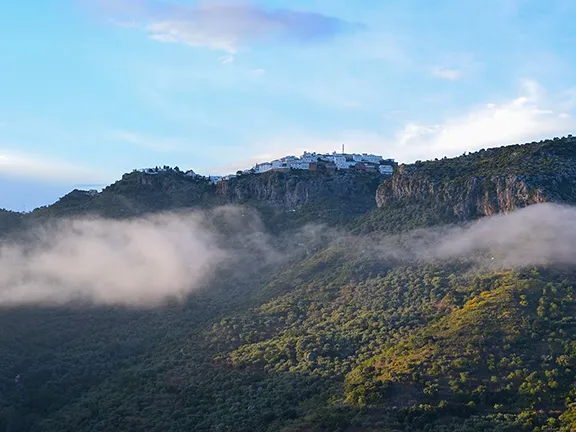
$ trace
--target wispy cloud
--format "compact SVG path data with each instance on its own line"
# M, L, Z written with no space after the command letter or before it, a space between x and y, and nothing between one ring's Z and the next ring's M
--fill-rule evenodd
M150 38L162 42L183 44L194 47L205 47L234 54L243 45L259 41L276 40L308 43L328 39L345 32L358 30L362 26L333 17L317 13L304 12L287 9L269 9L254 4L232 2L226 3L207 2L194 6L183 3L168 3L155 0L131 0L119 2L114 0L91 0L111 22L130 23L129 27L137 27L147 32Z
M461 77L462 71L457 69L444 68L438 67L436 67L431 69L431 71L432 75L436 76L436 77L453 81L457 80Z
M232 54L227 54L223 56L220 59L221 64L225 65L226 64L230 64L234 63L235 59L235 56Z
M476 60L472 54L463 52L464 53L451 53L440 56L438 64L430 68L429 70L432 75L438 78L453 81L458 80L464 76L469 74L480 68L480 64Z
M349 151L358 152L372 152L395 158L403 162L410 162L444 156L453 157L468 151L517 143L521 143L574 133L576 129L576 118L573 111L576 106L576 100L570 98L571 92L566 92L561 95L550 95L536 81L526 80L521 83L521 91L517 97L495 103L486 103L471 108L463 114L447 118L437 123L407 122L392 136L361 130L345 131L321 138L300 133L267 140L261 140L256 144L254 153L262 155L269 153L266 149L274 149L273 157L301 152L305 150L327 152L339 150L344 142Z
M455 156L463 152L489 147L524 142L568 134L576 129L576 121L567 108L565 102L547 94L536 82L528 80L522 83L522 91L519 96L511 100L498 103L489 103L473 108L466 114L449 119L439 124L427 124L409 123L397 134L396 141L398 152L410 160L417 158L448 156Z
M40 180L53 183L82 183L101 184L109 182L113 177L108 173L82 166L66 161L51 158L44 155L33 155L0 148L0 175L7 177L25 179Z

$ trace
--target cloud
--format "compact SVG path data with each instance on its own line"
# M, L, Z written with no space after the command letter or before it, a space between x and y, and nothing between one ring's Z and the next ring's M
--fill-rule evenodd
M514 99L498 103L488 103L474 108L464 115L455 117L439 124L408 123L397 134L395 142L396 151L408 160L447 156L457 156L463 152L510 144L528 142L556 136L562 136L573 132L576 127L576 122L570 113L559 109L563 102L548 96L543 88L533 81L522 82L522 93Z
M207 211L156 214L127 220L117 220L98 218L54 219L4 240L0 244L0 306L33 305L59 305L77 302L105 305L118 305L132 307L156 307L171 301L181 301L196 290L224 281L224 286L230 286L230 277L234 284L254 281L254 275L260 275L270 266L284 265L285 261L307 251L306 246L321 240L322 231L309 226L297 232L291 232L277 241L267 233L257 211L239 206L224 206Z
M234 63L235 59L235 56L232 54L227 54L223 56L220 59L221 64L225 65Z
M458 261L468 262L486 269L528 268L536 266L551 265L559 266L576 264L576 208L547 203L531 206L508 213L491 216L463 226L447 226L416 230L412 232L396 236L391 236L376 241L375 252L381 259L400 263Z
M33 155L22 153L0 148L0 175L15 178L41 180L56 183L92 183L99 184L107 182L112 178L109 174L65 161L50 158L43 155Z
M447 80L454 81L461 79L464 75L468 75L481 68L481 64L477 62L473 55L470 53L463 52L459 53L451 53L440 56L440 65L437 65L430 68L430 72L434 77Z
M105 304L114 304L140 306L153 306L172 298L179 299L196 288L225 255L216 245L212 234L204 229L200 215L165 215L148 218L125 221L97 219L71 220L61 221L35 230L24 240L17 244L4 242L0 247L0 305L21 304L61 304L76 300Z
M405 163L434 158L459 156L464 152L479 150L485 148L528 142L571 134L576 130L576 119L573 112L576 102L571 91L558 95L550 95L536 81L526 80L521 82L520 94L514 98L498 102L488 102L471 108L462 114L449 117L438 123L405 122L392 136L364 130L346 130L321 138L304 132L287 134L281 137L269 139L261 138L254 145L256 154L262 155L270 153L275 157L307 151L327 152L338 151L344 143L349 152L370 152L394 158ZM390 119L395 117L388 115L384 119Z
M440 78L453 81L457 80L461 77L462 73L462 71L457 69L453 69L436 67L431 70L431 73L435 76L439 78Z
M488 253L496 262L491 264L500 268L521 267L529 267L549 264L562 265L576 265L576 208L551 204L541 204L532 206L504 215L498 215L483 219L465 228L457 228L448 233L436 249L435 253L438 258L455 258L472 254Z
M152 0L133 0L122 2L107 0L92 0L98 9L114 22L129 23L138 23L139 27L147 32L150 38L161 42L172 43L179 43L194 47L205 47L234 54L243 45L255 42L274 40L308 43L328 39L344 32L358 30L361 26L336 18L317 13L303 12L286 9L270 9L246 3L221 3L207 2L194 6L178 3L168 3Z
M258 75L262 75L266 74L266 70L261 68L257 68L259 69L253 69L252 72L253 74Z

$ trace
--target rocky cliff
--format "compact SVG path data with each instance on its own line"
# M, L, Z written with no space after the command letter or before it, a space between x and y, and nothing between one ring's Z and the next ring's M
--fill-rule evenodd
M455 158L416 163L399 167L395 174L378 188L376 199L378 208L408 206L416 204L429 206L457 220L466 220L501 213L506 213L525 206L545 202L576 203L576 140L570 136L564 138L485 150Z
M374 194L383 177L379 174L365 173L351 171L329 172L292 171L287 173L271 172L259 175L245 175L217 184L217 194L223 198L225 202L233 204L242 204L254 201L263 202L292 211L300 206L325 200L340 201L351 201L363 206L373 207L374 203Z
M222 205L235 204L253 207L260 211L264 219L278 229L310 222L337 223L348 221L375 208L374 194L384 178L380 174L351 171L327 172L296 171L286 172L271 172L263 174L245 174L214 185L205 178L188 176L175 169L152 174L134 172L126 174L118 181L96 194L76 190L61 198L57 203L34 211L27 219L32 220L48 217L93 214L108 217L130 217L152 212L185 209L207 209Z

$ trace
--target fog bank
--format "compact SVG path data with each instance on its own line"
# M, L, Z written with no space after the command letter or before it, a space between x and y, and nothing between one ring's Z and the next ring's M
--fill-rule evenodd
M225 270L229 279L248 277L249 281L268 265L283 265L299 254L311 254L331 244L342 244L359 260L381 261L384 266L409 264L463 261L475 263L482 269L516 268L544 265L576 265L576 208L550 204L539 204L505 215L494 216L463 226L450 226L416 230L406 234L381 238L352 237L333 229L311 225L277 238L269 236L255 211L240 207L222 207L209 212L173 213L120 221L94 218L61 220L30 230L17 242L6 242L0 245L0 306L10 306L30 304L57 305L77 300L103 305L118 305L138 307L154 307L172 299L180 300L211 280L216 271Z
M226 252L217 246L213 234L202 226L203 218L200 214L176 215L172 214L122 221L99 219L87 219L65 220L31 230L21 242L0 245L0 305L33 304L62 304L76 299L95 303L140 306L156 305L172 298L179 299L191 292L203 282L226 256Z

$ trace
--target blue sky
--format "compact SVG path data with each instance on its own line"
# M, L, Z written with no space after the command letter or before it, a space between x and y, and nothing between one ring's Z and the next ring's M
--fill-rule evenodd
M74 187L108 184L134 168L168 164L206 174L229 173L266 159L307 150L334 151L344 143L349 151L377 153L403 162L461 154L466 151L576 133L576 32L576 3L572 0L437 0L433 2L378 0L268 0L245 2L130 0L44 0L0 2L0 53L3 59L0 86L0 207L20 210L50 203Z

